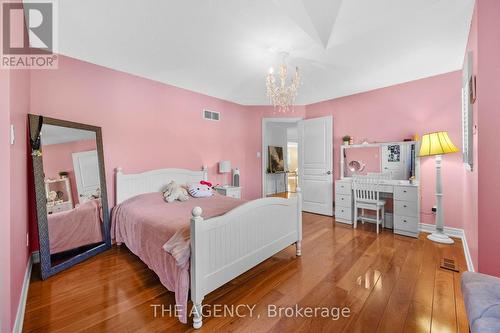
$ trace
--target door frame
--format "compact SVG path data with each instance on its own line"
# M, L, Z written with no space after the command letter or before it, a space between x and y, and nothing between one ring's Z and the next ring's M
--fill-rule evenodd
M267 125L271 123L296 123L299 121L305 119L302 117L285 117L281 118L277 117L271 118L262 118L261 133L262 138L261 139L261 179L262 177L261 186L261 197L266 197L266 191L267 185L266 181L267 159L267 147L266 143L267 141L266 130Z

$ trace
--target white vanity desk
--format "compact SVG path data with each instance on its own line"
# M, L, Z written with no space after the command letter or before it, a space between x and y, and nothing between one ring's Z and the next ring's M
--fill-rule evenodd
M381 180L380 190L380 194L387 198L392 196L393 202L393 229L394 233L413 237L418 237L419 233L420 213L420 187L417 180L413 185L407 180ZM364 148L366 146L360 145L354 146L341 146L341 179L335 182L335 220L342 223L353 224L354 209L352 185L353 179L347 175L349 170L344 170L344 164L348 165L349 161L344 160L346 156L345 149L360 147ZM371 144L370 147L380 147L381 165L379 170L386 170L387 161L382 161L386 156L383 151L386 145L401 145L400 156L398 163L402 164L403 176L406 176L404 169L411 170L407 172L415 175L419 180L419 164L414 152L417 146L415 142L400 142L402 143L375 144ZM406 149L414 143L413 149Z

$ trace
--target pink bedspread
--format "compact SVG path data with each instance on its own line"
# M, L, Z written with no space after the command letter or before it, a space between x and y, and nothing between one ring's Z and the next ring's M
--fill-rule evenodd
M175 292L176 303L179 310L179 318L182 323L187 323L187 299L190 285L189 260L183 265L178 266L175 259L168 253L164 251L163 246L177 231L190 225L191 212L194 207L198 206L203 209L202 217L206 219L221 215L242 204L244 201L218 195L207 198L191 198L184 202L176 201L172 203L166 203L161 193L148 193L131 198L115 207L112 216L112 237L118 242L122 242L150 268L158 275L162 284L169 290Z
M99 200L91 200L74 208L74 209L48 215L48 222L50 249L51 254L62 252L82 246L90 244L98 243L103 241L101 222L101 210Z

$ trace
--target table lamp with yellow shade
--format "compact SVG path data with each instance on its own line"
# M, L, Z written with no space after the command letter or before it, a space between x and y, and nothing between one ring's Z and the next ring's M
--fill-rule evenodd
M455 241L444 233L444 218L442 206L442 200L443 196L442 189L441 171L442 155L452 153L458 152L459 150L451 141L446 131L437 132L426 134L422 137L419 155L420 157L431 156L435 156L436 170L436 231L429 235L428 238L433 241L446 244L451 244Z

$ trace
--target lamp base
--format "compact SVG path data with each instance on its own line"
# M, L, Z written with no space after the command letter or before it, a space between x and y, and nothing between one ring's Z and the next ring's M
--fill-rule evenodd
M454 242L454 240L448 236L441 232L435 232L427 236L428 239L433 241L436 242L446 244L453 244Z

